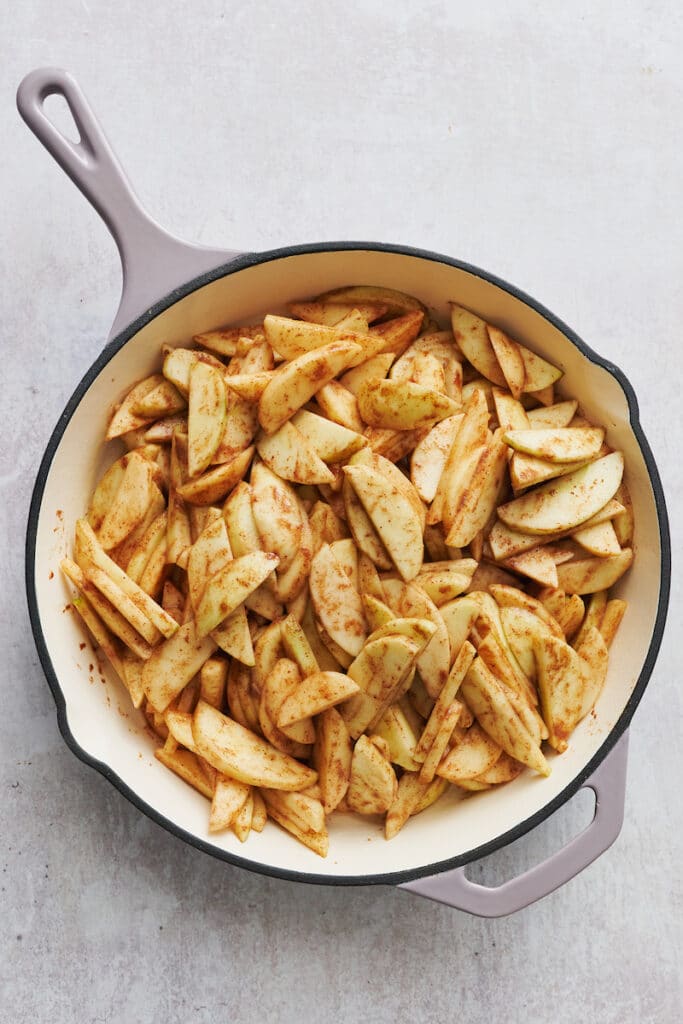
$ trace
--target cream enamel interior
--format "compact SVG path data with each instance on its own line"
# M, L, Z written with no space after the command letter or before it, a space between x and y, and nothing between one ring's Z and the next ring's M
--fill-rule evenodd
M601 746L626 705L645 661L655 622L660 583L660 540L654 495L643 456L629 424L629 407L620 385L607 371L586 359L563 334L532 308L496 285L461 269L412 255L362 250L290 255L228 275L198 289L163 312L139 332L113 357L86 392L66 429L51 464L43 496L36 541L35 582L40 620L49 653L65 699L69 729L83 750L106 765L147 804L177 826L206 843L269 868L334 876L380 875L416 869L462 855L492 841L543 809L582 771ZM101 678L90 647L80 649L84 637L75 616L64 611L70 597L59 571L59 560L70 548L75 520L82 514L97 478L119 452L112 444L103 455L102 440L111 404L138 380L157 368L160 343L183 344L195 333L229 323L247 321L266 311L278 310L287 301L346 284L363 282L391 286L417 295L445 319L449 299L473 309L564 369L564 391L578 398L587 415L607 427L609 443L624 452L637 523L635 565L617 590L630 604L611 656L608 680L594 716L589 716L573 735L568 752L552 759L552 776L544 780L526 773L513 783L460 801L451 795L409 822L396 839L386 843L379 822L350 815L336 815L330 821L330 853L324 861L271 823L242 846L231 833L211 837L207 831L208 803L152 758L153 743L144 730L142 716L131 709L123 687L109 671Z

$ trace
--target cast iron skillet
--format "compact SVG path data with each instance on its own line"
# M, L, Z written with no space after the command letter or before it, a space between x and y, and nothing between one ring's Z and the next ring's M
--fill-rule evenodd
M40 467L29 512L26 553L26 578L30 618L39 655L57 706L61 734L74 753L109 779L132 803L174 834L205 852L252 870L301 881L347 884L390 883L481 916L507 915L554 890L598 857L617 838L623 818L628 725L652 672L662 637L670 584L670 544L664 497L655 462L640 426L635 393L621 371L604 360L539 303L488 272L435 253L392 245L350 242L297 246L255 254L212 250L182 243L165 232L142 210L79 87L64 70L42 69L30 73L19 86L17 105L26 123L102 216L118 244L123 266L122 298L107 345L78 386L56 425ZM140 722L127 717L120 688L112 677L93 684L79 660L80 630L63 611L68 598L56 568L102 466L99 443L111 402L152 369L161 340L179 345L192 334L283 306L285 301L357 281L413 290L439 314L446 312L446 299L458 299L563 366L568 391L578 396L587 412L608 426L611 444L624 450L635 505L637 557L619 592L629 600L629 612L612 652L609 677L595 714L575 732L569 752L553 761L552 777L542 781L524 776L501 790L491 790L456 807L437 805L411 821L397 838L385 844L373 826L345 817L331 829L331 854L324 862L272 826L250 840L243 855L234 837L206 834L206 803L153 760ZM595 792L596 808L593 822L558 854L498 888L487 888L466 879L464 865L513 841L539 823L584 786ZM44 100L53 93L65 97L81 137L78 143L69 142L44 115ZM110 705L121 700L119 716Z

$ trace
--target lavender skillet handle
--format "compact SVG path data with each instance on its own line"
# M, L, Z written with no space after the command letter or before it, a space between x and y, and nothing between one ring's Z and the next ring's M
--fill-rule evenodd
M148 309L155 302L183 283L230 260L240 254L234 251L209 249L181 241L164 230L142 208L85 97L74 78L64 70L53 68L40 68L29 73L20 84L17 94L17 106L25 122L103 218L118 247L122 263L123 280L120 304L110 334L111 339ZM58 130L45 113L44 104L47 97L55 94L64 97L81 137L77 143L70 141Z
M625 733L599 767L582 787L594 790L596 800L594 817L590 824L561 850L521 875L497 887L488 887L468 880L462 867L450 871L401 884L400 888L475 915L491 918L509 915L539 900L567 882L599 857L618 837L623 821L628 745L628 733Z

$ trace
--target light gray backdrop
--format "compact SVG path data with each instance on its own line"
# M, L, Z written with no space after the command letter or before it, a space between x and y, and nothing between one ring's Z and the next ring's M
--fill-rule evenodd
M44 1022L374 1021L516 1021L667 1024L681 1018L680 588L676 577L668 638L632 730L626 822L617 846L565 889L512 919L486 923L389 889L325 890L261 878L212 861L153 825L66 750L56 729L55 710L32 644L24 600L22 550L29 494L42 450L65 401L101 346L116 306L120 279L115 251L103 226L18 120L12 94L24 72L46 62L66 66L78 76L146 205L172 231L206 243L255 249L320 239L369 238L432 248L488 267L539 298L631 377L640 398L643 423L661 467L675 533L681 514L681 346L683 258L682 13L674 0L441 2L240 2L1 0L0 87L0 328L3 356L1 475L2 708L0 714L0 1020L16 1024ZM587 798L572 805L516 848L494 858L484 877L498 879L535 861L587 821Z

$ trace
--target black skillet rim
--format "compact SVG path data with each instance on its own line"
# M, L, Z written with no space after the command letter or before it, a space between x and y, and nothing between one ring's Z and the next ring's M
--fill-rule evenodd
M668 606L671 570L671 544L665 498L657 466L639 420L638 404L632 385L620 369L596 353L572 330L541 304L519 289L500 278L466 262L426 250L394 244L346 241L296 245L258 253L245 253L179 287L160 300L107 344L78 385L61 415L50 438L40 465L32 495L27 527L25 572L29 615L37 651L57 708L59 729L68 747L84 763L98 771L132 804L173 835L204 853L234 865L260 874L298 882L331 885L391 885L442 873L484 857L520 838L550 816L576 793L610 752L627 728L651 676L662 640ZM187 832L144 801L105 763L87 753L77 742L69 729L65 699L45 641L39 616L34 571L37 528L45 485L54 456L66 428L86 391L111 359L130 338L171 305L210 282L253 266L298 255L354 250L384 252L414 257L451 266L490 282L531 307L562 333L590 361L604 368L617 380L627 399L631 427L642 451L654 493L661 541L661 578L656 619L649 648L635 687L620 717L593 758L573 780L547 805L495 839L463 854L417 868L382 874L335 876L271 867L217 848Z

